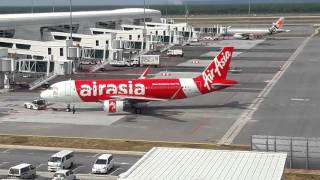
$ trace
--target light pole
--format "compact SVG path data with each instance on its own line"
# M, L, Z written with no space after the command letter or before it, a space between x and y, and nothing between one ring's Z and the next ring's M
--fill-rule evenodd
M145 23L146 19L146 14L145 7L146 9L146 4L145 0L144 1L144 9L143 7L144 11L144 18L143 16L144 21L143 36L143 41L141 49L143 52L144 47L144 43L146 43L146 21Z
M34 0L31 0L32 5L32 9L31 10L33 14L34 12Z
M55 12L55 0L52 0L52 4L53 2L52 7L52 12Z
M72 20L72 0L69 0L70 4L69 4L70 18L70 38L71 44L73 40L72 35L73 31L72 33L72 23L73 25Z
M251 0L249 0L248 9L248 13L250 16L251 12Z

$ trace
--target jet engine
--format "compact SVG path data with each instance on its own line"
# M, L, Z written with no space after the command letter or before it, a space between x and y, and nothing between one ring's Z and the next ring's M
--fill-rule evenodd
M108 100L104 101L103 106L105 112L110 113L115 113L124 112L125 105L124 101L111 99L112 100Z
M246 39L246 40L250 39L250 36L246 34L238 33L236 33L236 35L235 33L233 37L236 39Z

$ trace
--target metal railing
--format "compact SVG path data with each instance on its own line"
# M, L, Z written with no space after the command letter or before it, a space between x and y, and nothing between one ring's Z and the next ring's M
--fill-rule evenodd
M251 150L255 151L278 152L285 152L288 154L287 163L288 168L292 168L315 169L320 169L320 138L295 137L274 136L258 135L252 135L251 138Z
M29 90L33 90L37 88L51 80L52 80L58 76L58 75L54 73L50 73L48 76L44 76L30 83L29 86L30 87Z

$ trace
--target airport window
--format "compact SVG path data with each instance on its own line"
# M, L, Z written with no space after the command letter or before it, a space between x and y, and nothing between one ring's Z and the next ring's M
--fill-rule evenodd
M76 37L72 37L73 41L77 42L81 42L81 38Z
M99 40L96 40L96 46L99 46Z
M129 35L129 40L132 40L132 35Z
M63 49L64 48L60 48L60 56L64 56Z
M39 60L43 60L45 58L42 56L38 56L34 55L33 58L34 59Z
M31 45L23 44L16 44L16 48L21 49L30 49L31 47Z
M66 40L66 37L64 36L54 36L54 39L57 40Z
M104 32L97 31L93 31L93 34L104 34Z
M0 42L0 47L5 47L12 48L13 44L14 43Z
M15 33L15 30L13 29L9 29L11 30L0 30L0 37L13 38Z
M52 53L52 49L50 48L48 48L48 55L51 55Z

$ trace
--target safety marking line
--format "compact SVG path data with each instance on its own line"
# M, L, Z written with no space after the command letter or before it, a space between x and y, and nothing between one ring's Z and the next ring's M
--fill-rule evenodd
M234 123L224 135L218 142L218 144L223 144L228 145L232 143L236 137L240 134L241 130L245 127L246 123L252 118L252 116L260 106L266 97L270 92L271 90L276 84L289 67L296 59L297 56L299 55L306 45L314 35L313 33L312 35L305 39L301 44L285 63L282 67L276 74L268 83L266 86L260 93L253 101L251 105L244 111Z

